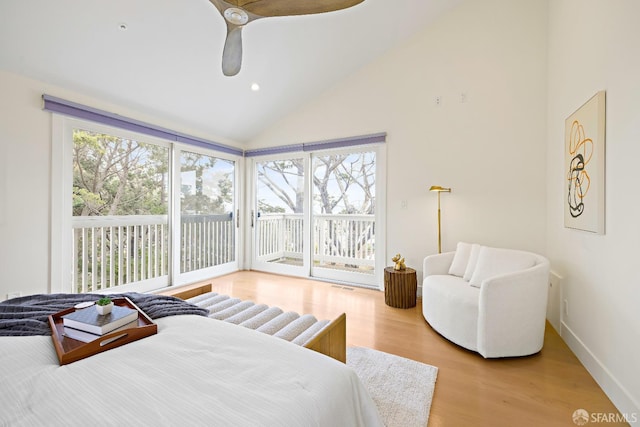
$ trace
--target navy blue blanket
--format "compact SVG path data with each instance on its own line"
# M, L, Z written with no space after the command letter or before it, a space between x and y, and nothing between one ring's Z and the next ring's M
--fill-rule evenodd
M95 294L39 294L11 299L0 303L0 336L17 336L50 335L51 331L48 322L48 316L69 308L81 302L90 301L96 301L100 298L106 296L113 298L127 297L151 318L155 319L168 316L189 314L207 316L209 311L174 297L150 294L130 293L105 295Z

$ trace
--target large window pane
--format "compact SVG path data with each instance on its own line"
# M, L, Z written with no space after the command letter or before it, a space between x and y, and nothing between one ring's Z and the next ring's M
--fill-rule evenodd
M303 262L304 234L303 219L304 194L304 162L302 158L268 161L256 163L256 201L257 205L256 226L256 260L265 262L301 266Z
M184 273L230 262L235 261L235 228L233 223L235 162L198 153L182 152L180 158L180 212L181 234L180 251L181 255L180 272Z
M376 157L374 151L364 151L342 154L313 155L313 168L313 194L314 266L370 274L374 273L375 261L375 195Z
M79 129L73 129L73 183L72 210L74 283L78 292L90 292L145 280L156 279L168 275L169 261L167 220L168 204L168 148L121 137Z

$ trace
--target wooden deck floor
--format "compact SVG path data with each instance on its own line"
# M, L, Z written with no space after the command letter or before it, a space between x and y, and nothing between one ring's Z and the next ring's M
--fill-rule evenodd
M331 319L345 311L347 318L347 345L369 347L436 366L439 370L429 421L429 427L498 426L575 426L571 416L575 410L582 408L591 413L618 413L615 407L552 327L547 325L544 349L539 353L530 357L487 360L448 341L434 331L425 321L421 314L420 299L416 308L406 309L391 308L384 304L384 292L343 286L324 282L249 271L242 271L210 280L213 291L256 302L279 306L284 310L313 314L319 319ZM627 424L605 423L610 426Z

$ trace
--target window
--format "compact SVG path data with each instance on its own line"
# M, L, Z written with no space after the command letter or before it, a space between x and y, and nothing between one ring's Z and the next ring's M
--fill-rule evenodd
M376 151L350 151L326 154L322 153L312 156L313 174L313 184L312 191L314 227L314 258L312 275L323 276L328 273L322 269L330 269L371 275L375 273L375 249L376 163Z
M235 261L235 229L233 220L234 204L234 194L235 164L231 161L193 152L183 151L180 158L180 272L184 273Z
M252 268L276 273L323 278L368 286L379 286L385 258L383 225L384 199L384 186L375 185L383 179L384 150L382 145L323 150L319 147L309 153L273 154L261 155L253 161L252 231L253 235Z
M237 269L237 255L236 186L238 172L234 156L99 124L54 115L53 207L52 222L62 226L52 231L52 290L61 292L144 291L200 280Z
M260 156L261 161L252 161L247 227L252 227L245 243L254 246L246 253L254 268L381 287L384 263L385 143L386 134L382 133L280 147L243 151L221 144L192 137L164 128L43 94L44 109L54 113L53 120L51 242L51 292L143 291L193 282L237 270L238 264L241 204L238 195L240 168L245 162L242 158Z
M91 292L141 281L155 280L158 287L166 285L169 271L168 218L169 203L168 194L169 148L108 134L73 128L73 140L72 233L73 290L79 292Z

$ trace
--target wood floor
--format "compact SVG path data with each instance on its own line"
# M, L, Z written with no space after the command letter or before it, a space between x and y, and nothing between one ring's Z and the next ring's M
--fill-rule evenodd
M575 426L571 416L575 410L582 408L591 413L618 413L614 406L551 326L547 325L544 348L539 354L523 358L487 359L454 345L432 330L422 317L419 299L416 308L398 309L385 306L383 292L337 285L329 283L249 271L242 271L210 280L213 291L256 302L279 306L282 310L314 315L319 319L333 319L344 311L347 316L347 345L367 347L394 354L438 367L438 375L429 420L429 427L497 426ZM609 426L627 424L604 423Z

